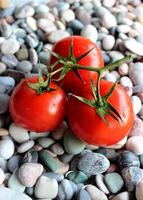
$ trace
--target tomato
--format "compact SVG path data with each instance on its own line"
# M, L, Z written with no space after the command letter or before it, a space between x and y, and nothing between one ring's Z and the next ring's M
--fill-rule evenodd
M122 120L117 121L113 118L107 114L105 115L108 121L109 125L103 121L103 120L97 113L96 107L92 107L80 101L74 97L72 96L70 97L68 105L67 118L68 116L68 122L71 129L76 136L82 140L90 144L102 146L106 146L111 145L116 143L122 139L129 134L130 131L133 126L134 120L134 115L132 106L130 98L124 89L119 85L117 85L115 89L107 101L108 102L117 110L122 119ZM100 88L101 92L101 96L103 96L107 94L112 86L113 86L113 83L105 80L101 80ZM91 90L88 86L87 86L82 89L84 90L79 91L78 95L79 95L89 100L93 100L93 94Z
M103 67L104 65L104 63L102 55L100 49L96 46L97 45L88 39L80 36L72 36L73 50L73 59L76 58L77 58L88 51L92 49L87 55L78 62L77 63L83 66ZM70 70L63 79L61 83L62 83L62 86L66 92L72 92L75 90L77 90L77 86L81 83L81 81L77 76L73 70ZM71 37L66 37L55 44L52 51L57 53L64 57L68 58L69 54L71 41ZM93 77L98 75L96 73L92 71L82 70L77 70L84 81L84 82L88 82L89 81L89 77ZM48 64L50 65L57 61L57 58L53 56L51 56L51 57ZM60 64L57 64L54 70L59 68L63 65ZM59 74L58 74L53 77L57 79L59 76ZM68 60L72 61L72 59L68 59Z
M43 92L42 94L38 95L35 90L31 89L28 85L29 81L31 83L37 83L38 81L38 77L32 77L24 79L15 87L15 88L11 96L10 101L9 108L12 118L16 123L25 128L28 130L32 131L41 132L54 130L61 122L64 118L66 110L66 106L67 102L66 96L63 90L60 88L56 89L57 87L58 87L55 83L51 82L50 85L51 88L57 90L53 90L49 92Z

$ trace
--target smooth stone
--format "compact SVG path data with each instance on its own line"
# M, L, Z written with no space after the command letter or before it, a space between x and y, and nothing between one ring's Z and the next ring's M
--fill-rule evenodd
M77 196L77 200L91 200L91 198L89 194L85 189L82 189L78 192Z
M3 138L0 142L0 156L5 159L7 160L12 157L12 156L14 153L15 146L14 145L14 141L13 143L12 139L8 138L4 139ZM7 135L6 137L8 137Z
M137 200L142 200L143 196L143 181L140 181L136 186L135 195Z
M6 70L6 66L5 63L1 62L0 63L0 74L1 74Z
M3 169L0 168L0 184L2 184L3 183L5 179L5 175Z
M66 178L72 181L77 184L79 183L83 183L88 180L88 178L86 174L85 174L81 171L70 171L66 174Z
M60 161L57 157L53 158L55 159L57 166L57 170L55 172L57 173L64 174L68 172L69 168L69 164L68 163L64 163Z
M11 36L12 32L12 28L4 19L1 23L0 29L2 37L7 38L9 38Z
M102 25L106 28L109 29L117 25L117 22L115 16L113 15L109 12L108 13L104 13L104 14L101 21Z
M60 40L69 36L71 35L67 32L63 30L57 30L52 32L51 32L48 37L49 42L54 43L58 42Z
M108 194L110 193L109 189L107 187L104 181L104 176L105 175L99 174L95 176L95 181L97 186L103 193Z
M90 24L89 24L85 26L84 27L81 32L81 34L82 36L87 38L91 40L91 41L95 43L96 42L98 37L98 33L96 27Z
M15 12L15 16L17 19L22 18L32 17L34 14L34 9L29 5L25 5L24 7L18 8L17 9Z
M139 21L138 23L137 21L133 23L132 28L138 32L139 34L143 34L143 26Z
M90 184L88 185L86 185L85 189L89 194L91 198L91 199L98 200L108 200L106 195L100 190L95 186Z
M56 140L61 140L62 139L67 128L67 123L64 121L61 123L60 124L53 132L52 130L52 137Z
M131 137L127 140L126 147L127 150L131 151L136 154L139 155L143 154L143 144L142 146L143 142L143 137L141 136L133 136Z
M135 115L136 115L140 112L142 104L140 98L137 96L135 95L134 94L131 98L133 109Z
M26 20L27 25L34 31L38 30L37 29L37 26L36 21L33 17L28 17Z
M143 178L143 170L137 167L126 167L128 168L124 168L122 171L122 176L125 182L126 187L129 192L130 192L134 191L136 186Z
M51 151L57 155L63 155L64 154L64 150L61 144L60 143L57 143L53 144L50 148Z
M57 9L61 12L65 10L68 10L70 8L70 4L66 2L58 2L57 7Z
M26 31L24 29L20 28L18 28L16 27L13 31L13 32L17 39L21 38L25 38L26 36Z
M112 60L112 62L114 62L120 59L124 58L124 56L121 52L117 51L113 50L115 51L109 51L108 53L110 57Z
M80 34L81 30L85 27L84 26L79 20L75 19L76 20L73 20L68 23L68 27L72 29L73 34Z
M88 12L84 9L79 9L76 14L77 19L85 25L87 25L91 23L91 16L89 12Z
M77 187L76 184L69 180L65 179L63 179L59 185L58 189L58 193L57 198L60 200L71 200L74 195L77 191Z
M114 46L115 42L115 38L111 35L108 35L104 37L102 41L102 43L104 50L111 50Z
M21 79L25 78L25 74L16 70L11 69L7 69L3 74L3 75L11 77L15 80L16 83L19 83Z
M118 194L112 198L110 199L113 200L131 200L129 199L133 200L134 200L134 199L131 193L130 193L126 191L122 192Z
M22 163L32 162L33 163L37 163L38 161L38 155L37 151L36 151L33 149L27 152L26 153L24 156L22 161L24 162Z
M4 94L6 91L6 87L2 82L0 85L0 94Z
M56 179L59 183L60 182L64 179L64 175L59 173L53 172L47 172L43 173L43 175L48 177L52 179Z
M50 33L51 33L56 30L56 27L54 23L47 19L41 18L42 19L38 19L37 22L37 26L43 31L49 34Z
M22 60L24 61L20 61L17 65L16 69L23 72L27 73L31 71L32 69L32 63L31 62L27 60Z
M41 63L46 64L47 65L49 58L50 55L49 52L41 51L38 55L38 57Z
M127 49L134 53L138 55L143 56L143 44L140 43L135 40L135 39L132 38L130 39L125 40L124 44Z
M128 167L140 167L140 163L139 158L136 154L130 151L126 150L122 152L119 157L118 160L119 165L120 169L122 169Z
M66 163L70 163L74 156L74 155L67 154L63 154L60 158L62 162Z
M132 88L133 86L133 84L131 80L128 76L122 76L120 80L120 83L124 88L128 87Z
M20 47L19 43L15 40L11 39L8 39L4 41L1 45L1 52L4 54L14 54L18 51Z
M66 10L65 10L61 13L61 17L62 19L63 20L68 23L69 22L75 19L75 14L73 10L69 9Z
M18 63L18 61L16 57L15 56L15 55L10 54L7 54L3 55L1 59L4 64L6 64L7 67L12 68L16 67Z
M30 34L26 36L26 43L30 46L28 47L35 48L38 46L39 42L37 35L33 33L30 33Z
M24 153L29 150L34 146L34 141L33 140L29 140L29 141L24 142L18 146L17 151L19 153Z
M142 80L143 72L143 63L139 62L137 62L129 66L129 76L133 82L135 86L136 85L143 85L143 78Z
M30 62L34 65L36 65L38 62L38 56L36 50L34 48L30 48L29 52Z
M38 140L38 144L40 144L43 148L47 148L51 146L53 144L54 144L55 141L51 138L47 138L43 137L44 138L39 138Z
M84 149L85 147L85 143L80 140L75 136L74 135L70 130L67 130L64 136L64 141L63 139L64 147L67 153L74 155L81 153Z
M116 2L116 0L103 0L103 6L108 7L106 8L110 8L113 7Z
M118 156L118 153L113 149L104 148L100 147L100 148L96 150L96 153L98 153L102 154L110 160L112 161L116 161Z
M13 190L9 188L4 187L0 187L0 196L2 200L13 200L11 199L18 200L32 200L29 196L25 194L20 192L16 192Z
M43 164L44 165L49 169L54 172L58 169L57 164L55 160L48 152L49 151L43 150L40 152L39 153L39 158Z
M13 173L16 168L20 168L19 167L21 163L22 159L21 155L15 155L11 157L8 161L8 167L9 171Z
M139 35L136 39L139 43L143 44L143 34Z
M0 157L0 167L4 172L7 171L7 162L4 158Z
M142 136L143 138L143 122L140 118L136 117L135 116L134 125L131 131L130 132L129 136Z
M57 183L56 179L52 179L45 176L41 176L38 180L35 186L34 192L36 197L41 199L44 198L54 199L57 196L58 192L58 181Z
M120 174L115 172L114 173L110 173L106 174L105 175L104 179L107 186L111 193L115 194L120 191L124 184L124 182Z
M117 28L117 31L121 33L125 33L125 34L131 31L131 27L127 25L123 24L121 26L120 24Z
M109 168L110 164L109 160L104 156L103 155L98 153L97 153L90 152L86 153L80 158L78 163L78 167L81 171L90 176L91 175L95 175L105 172Z
M49 132L33 132L31 131L29 135L30 139L35 140L39 138L45 137L45 138L49 136Z
M10 99L9 95L5 94L0 94L0 114L6 113L5 112L8 110L9 100Z
M42 4L42 3L38 5L37 5L35 9L35 13L45 13L49 12L49 8L48 5Z
M19 179L24 186L29 187L33 187L35 184L37 180L42 174L43 170L43 166L41 164L37 163L26 163L22 165L21 165L19 169L18 174Z
M23 48L19 49L19 50L16 54L17 57L19 61L25 60L28 59L29 55L28 50L27 48ZM17 62L17 64L18 64L18 63Z
M10 135L16 142L21 143L25 142L25 141L29 140L29 136L28 131L24 128L21 127L14 123L12 123L9 128L9 131Z
M12 91L15 85L15 81L12 77L6 76L1 76L0 79L0 83L4 85L5 87L5 92L8 93Z
M13 173L8 180L8 187L13 190L17 192L22 192L20 193L24 192L26 187L23 185L21 183L18 177L18 170L16 169Z

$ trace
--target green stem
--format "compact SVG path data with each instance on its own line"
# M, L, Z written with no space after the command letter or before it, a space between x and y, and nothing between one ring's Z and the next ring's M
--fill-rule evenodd
M63 67L60 68L50 73L48 73L52 76L63 70Z
M102 107L103 103L100 92L100 85L102 73L103 71L99 72L98 71L97 85L97 101L100 107L101 105Z

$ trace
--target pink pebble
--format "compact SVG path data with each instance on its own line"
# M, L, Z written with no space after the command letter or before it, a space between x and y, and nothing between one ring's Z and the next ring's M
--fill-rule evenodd
M130 137L127 141L126 145L126 149L133 152L138 155L139 155L143 154L143 137L141 136L132 136L134 137Z
M142 136L143 138L143 122L140 118L136 117L134 123L134 125L129 135L130 136Z

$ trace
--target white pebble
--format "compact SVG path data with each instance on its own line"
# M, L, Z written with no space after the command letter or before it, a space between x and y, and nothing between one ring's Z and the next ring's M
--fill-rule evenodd
M37 29L37 26L36 21L33 17L30 17L26 18L26 21L29 27L34 31L38 30Z
M123 25L119 25L117 28L118 32L123 33L127 33L131 31L131 27L127 25L121 24Z
M108 8L113 7L116 2L116 0L103 0L103 6L104 6Z
M102 41L103 48L106 50L111 50L114 46L115 42L115 38L111 35L108 35L104 37Z
M133 86L133 84L130 78L126 76L123 76L122 78L121 76L120 83L125 89L127 87L132 88Z
M120 149L126 144L127 138L128 137L124 137L122 140L117 143L113 145L108 146L108 148L113 149Z
M136 187L135 194L137 200L142 200L143 198L143 181L139 181L141 182L137 183Z
M14 54L19 50L20 46L20 45L16 40L12 39L7 39L9 40L5 40L1 45L1 50L3 54Z
M124 44L127 49L134 53L138 55L143 56L143 44L140 43L135 40L136 39L131 38L126 40L125 40Z
M86 187L85 188L90 195L91 197L91 199L97 200L101 199L99 200L108 200L106 195L100 190L95 186L93 185L88 184L90 185L86 185Z
M128 74L128 70L129 70L128 64L124 63L125 64L120 65L118 69L119 74L122 76L124 76Z
M70 36L70 35L67 31L61 30L55 30L57 31L53 31L53 32L49 34L48 38L49 42L54 43L55 43L64 38Z
M11 136L16 142L21 143L25 142L25 141L29 140L29 136L28 131L24 128L21 127L14 123L12 123L9 128L9 132Z
M141 101L139 97L134 95L134 96L131 97L132 103L133 108L135 116L137 114L138 114L141 109L141 104L142 106Z
M64 21L69 22L75 19L75 12L74 14L73 10L69 9L67 10L66 10L61 13L61 17Z
M101 174L99 174L95 176L95 178L96 184L99 189L106 194L109 194L110 193L107 187L104 182L104 176Z
M138 155L139 155L143 154L143 137L141 136L134 136L130 137L127 141L126 145L126 149L133 152Z
M37 20L37 26L42 30L47 33L51 33L56 30L56 27L54 23L47 19L41 18Z
M136 117L135 116L134 125L129 135L132 136L142 136L143 138L143 122L140 118Z
M104 14L101 21L102 25L106 27L108 29L109 29L117 25L117 22L115 16L113 15L109 12L108 12Z
M135 85L143 85L143 63L139 62L135 62L137 63L130 64L129 69L129 76Z
M132 28L138 32L139 34L143 34L143 25L139 22L134 22L132 26Z
M31 149L34 145L34 141L32 140L28 140L30 141L27 141L23 143L18 147L17 152L19 153L23 153Z
M3 170L0 168L0 184L2 184L3 183L5 179L5 175Z
M15 147L13 142L9 137L8 139L4 139L0 141L0 156L5 159L7 160L8 159L14 154L14 149Z
M97 41L98 33L96 27L90 24L88 25L87 25L82 29L81 34L82 36L87 38L91 40L91 41L95 43Z

